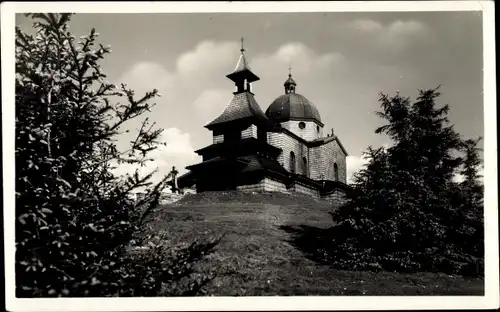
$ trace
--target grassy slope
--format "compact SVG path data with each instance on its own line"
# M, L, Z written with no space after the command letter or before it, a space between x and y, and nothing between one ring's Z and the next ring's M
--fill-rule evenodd
M233 269L236 273L216 278L207 289L209 295L229 296L236 295L256 296L263 295L448 295L483 295L483 280L429 273L407 274L387 272L339 271L310 260L300 251L290 244L290 234L279 227L284 225L293 227L305 225L325 228L331 226L331 219L328 213L332 209L329 203L297 195L288 195L276 193L254 194L234 192L227 193L205 193L187 196L179 202L160 207L147 218L148 226L153 231L165 230L174 242L188 242L200 236L225 234L217 251L205 265L214 264L220 265Z

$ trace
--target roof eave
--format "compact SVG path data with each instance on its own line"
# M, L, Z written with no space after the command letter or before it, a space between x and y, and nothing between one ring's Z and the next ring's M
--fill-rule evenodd
M319 125L319 126L323 127L324 125L321 121L316 118L312 117L303 117L299 118L295 117L289 117L288 120L293 121L312 121Z
M241 76L242 76L248 80L246 81L250 83L260 80L260 78L254 74L254 73L247 69L243 69L243 70L236 71L226 75L226 77L236 83L240 77Z
M339 146L344 153L347 158L348 154L346 150L338 137L339 136L335 136L335 140L336 140Z

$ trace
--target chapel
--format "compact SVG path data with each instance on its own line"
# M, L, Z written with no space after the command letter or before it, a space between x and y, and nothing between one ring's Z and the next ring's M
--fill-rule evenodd
M225 76L236 85L232 99L221 114L205 126L214 135L212 144L196 151L201 157L201 162L186 167L189 171L177 179L178 189L194 188L196 192L233 190L252 191L275 191L288 193L295 192L311 195L317 198L341 199L348 188L346 181L346 158L348 154L337 135L333 131L325 133L323 123L319 112L312 102L297 92L297 84L290 71L288 77L284 83L284 93L275 98L264 112L256 101L252 89L252 83L257 82L260 78L251 70L242 43L241 54L234 71Z

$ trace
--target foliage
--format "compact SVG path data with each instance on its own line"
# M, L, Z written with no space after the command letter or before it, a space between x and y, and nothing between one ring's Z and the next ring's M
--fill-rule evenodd
M127 150L120 152L115 141L128 121L139 117L154 106L150 102L160 94L154 90L137 99L133 91L122 85L118 87L107 81L99 63L112 50L96 42L98 35L95 30L77 40L68 30L71 14L27 14L34 19L35 36L16 29L16 216L16 274L17 296L23 297L54 296L96 296L142 294L154 295L157 289L145 280L155 278L154 284L169 281L161 272L166 268L179 268L180 275L192 273L188 267L213 248L213 243L196 243L192 249L177 249L163 246L160 251L172 252L170 259L155 253L144 254L130 253L126 250L133 235L139 228L142 213L158 205L161 192L166 186L166 178L155 184L150 181L154 171L141 177L137 170L134 174L118 175L114 170L118 165L129 164L143 165L150 160L147 155L158 147L161 129L156 129L146 118ZM139 188L146 188L146 196L137 201L130 196ZM159 257L164 259L161 265L149 266ZM194 292L197 286L183 290Z
M355 175L354 191L348 195L348 202L331 215L336 223L329 233L331 243L325 252L326 257L337 267L345 269L366 269L410 272L417 271L428 271L477 275L482 274L483 258L483 219L482 186L479 181L478 167L481 163L476 146L479 140L463 140L448 122L449 106L437 107L435 101L440 94L437 89L421 91L415 103L411 103L409 99L398 95L391 97L381 93L380 101L382 110L376 114L388 123L376 129L375 133L388 135L394 143L391 147L375 149L370 147L366 153L369 163ZM455 174L463 174L464 182L454 182Z

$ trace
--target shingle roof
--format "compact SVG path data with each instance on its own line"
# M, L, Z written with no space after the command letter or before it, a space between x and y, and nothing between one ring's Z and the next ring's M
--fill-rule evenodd
M216 166L223 166L227 168L228 165L236 165L234 166L245 165L242 163L237 159L230 159L223 157L215 157L213 158L205 161L192 165L186 167L186 169L191 170L195 169L209 165Z
M243 92L235 94L231 101L222 113L214 120L205 126L209 129L215 125L233 121L253 117L260 121L270 122L256 101L252 93L248 91Z
M243 161L247 162L247 166L241 172L251 172L261 170L269 170L286 175L288 175L288 171L285 169L275 160L257 156L258 155L247 155L249 156L238 157Z
M242 53L234 71L226 76L229 79L236 83L239 81L243 81L246 79L248 83L249 82L254 82L259 80L260 78L257 76L251 71L246 58Z
M219 143L215 143L200 149L196 150L195 153L202 155L208 152L211 153L215 152L216 153L221 153L219 152L225 153L227 148L233 150L238 149L242 146L256 146L262 149L269 149L274 150L277 152L281 151L281 148L263 142L253 137L249 137L251 138L246 138L234 143L229 146L223 142Z
M246 70L251 70L249 66L249 64L244 53L242 53L235 68L233 72L234 73Z
M348 156L348 154L346 150L338 137L339 136L334 135L334 136L325 137L321 138L308 142L308 145L311 147L320 146L328 143L335 140L338 144L341 149L346 156Z

